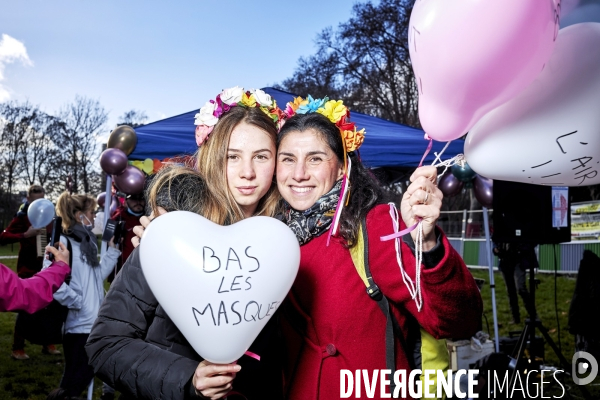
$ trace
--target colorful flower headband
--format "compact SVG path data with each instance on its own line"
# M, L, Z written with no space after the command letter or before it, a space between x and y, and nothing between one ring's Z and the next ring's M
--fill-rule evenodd
M365 130L364 128L357 132L355 123L349 122L350 112L343 104L343 100L331 100L327 97L320 99L315 99L309 94L306 100L301 97L296 98L291 102L287 103L285 112L288 117L298 114L306 114L316 112L325 116L339 128L345 147L346 152L351 152L357 150L362 144L364 140Z
M268 116L272 119L279 130L285 121L286 116L284 112L277 106L276 102L270 95L259 89L246 91L242 87L235 86L235 87L223 90L216 98L216 100L211 100L205 104L195 116L195 125L197 125L195 132L196 140L198 146L205 142L217 123L220 117L227 112L233 107L239 106L244 107L258 107Z

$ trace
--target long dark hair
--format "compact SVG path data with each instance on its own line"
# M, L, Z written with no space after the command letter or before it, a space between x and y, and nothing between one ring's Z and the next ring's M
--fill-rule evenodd
M348 247L355 246L361 221L372 208L382 201L383 193L377 180L365 167L360 160L356 151L349 153L352 165L350 179L350 197L348 205L344 208L340 220L338 234L346 240ZM344 161L344 149L341 135L337 126L326 117L317 113L296 114L287 121L279 133L277 141L278 146L289 132L312 130L318 134L335 154L339 162L343 165Z

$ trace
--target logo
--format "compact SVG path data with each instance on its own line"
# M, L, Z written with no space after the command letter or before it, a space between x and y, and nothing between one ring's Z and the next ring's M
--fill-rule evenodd
M579 351L574 354L572 360L572 377L575 384L580 385L586 385L590 383L595 379L598 374L598 363L594 356L587 352Z

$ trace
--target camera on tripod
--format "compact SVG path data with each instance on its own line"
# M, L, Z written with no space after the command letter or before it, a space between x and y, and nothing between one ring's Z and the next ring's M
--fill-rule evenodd
M565 371L571 371L571 364L563 355L538 316L535 307L535 296L540 280L535 278L535 268L539 267L532 248L539 244L557 244L571 241L571 220L569 212L563 212L563 208L554 208L555 199L560 199L562 205L566 199L566 210L570 209L569 193L563 188L499 181L494 180L493 201L494 243L507 243L514 253L522 271L529 271L529 300L526 305L529 316L519 337L504 338L503 354L510 354L511 359L509 367L512 371L509 383L510 387L518 378L519 371L530 369L544 358L544 343L548 344L556 355ZM585 388L579 387L585 399L591 399L590 395ZM535 336L536 331L540 332L543 337Z

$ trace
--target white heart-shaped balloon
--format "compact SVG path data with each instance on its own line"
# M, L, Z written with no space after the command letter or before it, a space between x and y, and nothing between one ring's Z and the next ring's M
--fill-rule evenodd
M298 242L292 231L283 223L273 218L265 217L253 217L229 226L220 226L194 213L182 211L176 211L161 216L153 221L145 231L140 249L140 258L144 275L153 293L163 308L197 353L207 360L216 363L229 363L238 359L244 354L286 296L291 287L298 272L300 253Z
M600 184L600 23L585 23L570 26L559 31L554 53L542 72L535 81L515 98L485 115L469 132L465 145L465 155L469 164L478 174L494 179L536 184L572 186Z

